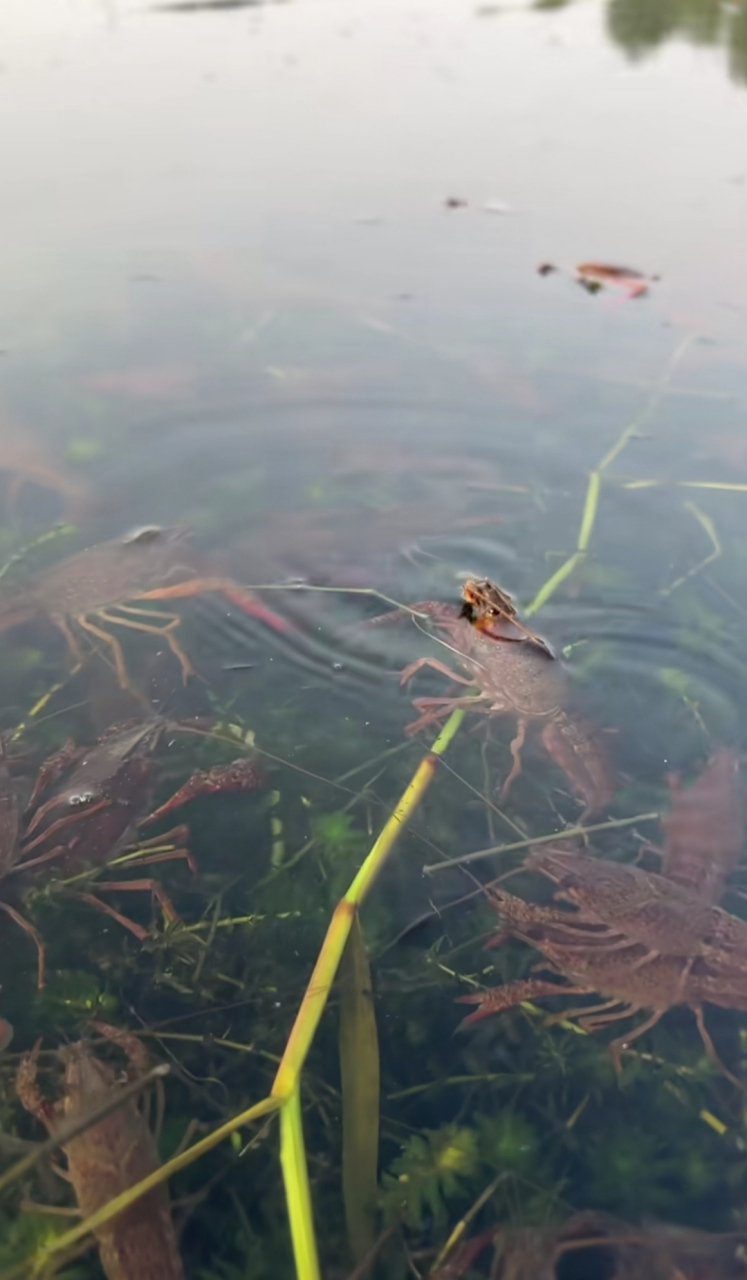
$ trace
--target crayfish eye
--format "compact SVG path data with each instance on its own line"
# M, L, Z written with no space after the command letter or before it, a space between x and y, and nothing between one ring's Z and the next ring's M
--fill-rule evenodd
M93 792L85 792L81 793L76 793L69 796L68 801L69 806L75 808L83 807L90 804L95 798Z

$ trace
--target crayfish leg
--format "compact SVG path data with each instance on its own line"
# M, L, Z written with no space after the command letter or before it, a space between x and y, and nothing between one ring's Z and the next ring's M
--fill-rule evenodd
M117 605L118 613L114 614L102 608L96 611L96 618L110 625L116 625L152 635L165 640L180 665L183 683L187 684L190 678L196 674L190 660L173 633L181 622L179 615L165 614L154 610L152 617L157 613L168 621L160 626L153 622L149 623L138 621L131 617L122 617L121 613L132 614L148 614L148 610L140 610L131 606Z
M426 697L414 699L412 705L418 710L424 712L419 719L406 726L404 731L408 734L415 732L419 729L443 719L454 710L458 708L487 711L486 707L478 705L485 702L482 694L474 697L469 696L461 697Z
M0 901L0 911L4 912L21 928L31 936L37 949L37 989L42 990L45 985L45 972L46 954L45 945L41 936L33 924L7 903Z
M99 1020L91 1020L89 1025L106 1039L121 1049L139 1073L145 1073L148 1067L148 1055L142 1040L128 1031Z
M732 1083L742 1092L747 1092L747 1086L729 1071L718 1055L709 1032L705 1025L702 1004L690 1005L695 1016L697 1026L707 1055L712 1064Z
M37 1082L38 1055L43 1041L39 1037L31 1050L22 1055L15 1081L17 1095L23 1107L51 1130L56 1119L54 1107L43 1096Z
M500 795L501 801L505 800L515 780L522 773L521 751L526 738L527 724L525 718L519 718L517 725L517 732L509 747L513 761L512 767L502 786Z
M185 847L176 847L172 849L166 849L149 853L145 852L143 857L137 857L137 867L156 865L164 862L182 860L186 862L192 874L197 875L198 868L191 851ZM125 882L128 888L131 882Z
M81 892L75 892L72 896L98 910L112 918L129 931L142 943L148 936L148 931L136 922L118 912L108 904L102 901L93 894Z
M546 980L532 979L518 979L483 992L474 992L458 997L457 1003L476 1004L480 1007L463 1020L455 1030L459 1031L483 1019L516 1006L524 1002L548 996L580 995L591 993L584 987L564 987Z
M97 884L98 891L119 891L150 892L156 898L167 920L171 922L180 919L173 904L163 888L157 880L150 878L121 881L102 881ZM126 917L122 917L122 921L128 921L127 927L135 924ZM135 925L139 929L143 927ZM147 936L146 930L143 936Z
M616 1072L620 1073L622 1069L621 1055L623 1051L627 1050L634 1041L651 1029L658 1023L666 1010L656 1010L651 1016L631 1031L611 1042L608 1047ZM628 1008L615 1015L610 1015L600 1021L597 1025L600 1026L617 1019L631 1016L637 1010Z
M419 671L426 668L430 668L444 675L454 682L468 686L474 685L474 681L465 678L454 672L448 665L433 657L420 657L409 664L403 670L400 677L400 687L405 684Z

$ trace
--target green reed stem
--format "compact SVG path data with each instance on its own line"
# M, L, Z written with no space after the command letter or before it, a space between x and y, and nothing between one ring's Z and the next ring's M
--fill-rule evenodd
M695 335L688 334L679 343L661 376L651 391L641 410L622 432L616 441L590 474L586 494L576 549L540 588L532 601L524 611L524 616L529 617L538 612L562 584L586 558L597 518L603 475L616 460L633 439L639 437L643 426L655 413L672 377L673 373Z
M462 723L464 710L455 709L424 758L345 894L335 910L276 1073L271 1094L228 1121L97 1210L94 1214L52 1241L13 1271L12 1276L29 1276L36 1280L51 1273L78 1242L132 1205L142 1196L161 1184L240 1129L273 1112L281 1111L281 1160L294 1252L297 1280L319 1280L320 1273L315 1241L303 1137L300 1098L301 1072L323 1012L356 914L392 851L399 835L413 814L435 774L439 757L445 752ZM11 1280L10 1272L3 1280Z
M281 1109L280 1122L281 1143L280 1154L287 1209L298 1280L322 1280L316 1243L310 1189L303 1131L299 1074Z

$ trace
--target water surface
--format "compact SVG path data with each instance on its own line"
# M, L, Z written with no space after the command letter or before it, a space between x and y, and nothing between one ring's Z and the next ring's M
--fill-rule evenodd
M49 991L36 995L33 945L20 934L0 957L3 1008L17 1033L6 1053L4 1128L38 1136L11 1100L14 1052L76 1036L94 1007L113 1021L254 1045L254 1057L196 1041L161 1041L185 1071L169 1096L164 1154L171 1154L189 1117L210 1127L266 1093L328 918L434 734L406 739L411 697L444 694L445 678L432 672L401 693L396 672L434 646L411 625L369 628L383 599L336 589L373 588L391 601L457 601L464 576L493 577L526 609L578 544L590 477L621 439L626 444L603 471L586 553L532 619L567 660L574 696L613 747L619 790L602 817L626 818L666 807L668 769L693 777L718 745L743 750L746 443L747 12L743 4L628 2L545 4L296 0L276 4L7 0L0 15L3 203L0 388L1 546L7 560L57 524L66 526L4 575L13 591L39 566L142 525L186 526L208 572L253 586L291 627L281 636L209 592L184 605L183 636L199 675L185 691L169 649L131 634L123 639L142 691L159 712L236 725L270 755L270 796L221 797L188 813L200 873L163 872L187 924L233 914L257 923L220 932L208 958L153 939L142 949L81 907L39 900L29 908L49 941ZM580 1209L725 1233L744 1225L743 1121L737 1091L707 1065L689 1012L673 1012L632 1054L619 1085L599 1037L548 1028L537 1012L512 1012L454 1040L456 994L530 972L528 949L480 950L492 917L484 906L461 906L413 925L473 887L459 871L424 880L421 866L491 844L556 831L581 812L568 780L534 739L502 817L495 812L515 725L469 716L408 835L365 910L382 1048L381 1170L385 1214L403 1213L413 1264L426 1274L449 1230L495 1176L507 1175L475 1226L544 1230ZM189 1275L291 1276L273 1129L245 1156L218 1154L186 1175L182 1195L215 1182L184 1231ZM99 653L74 677L60 636L42 623L3 637L2 724L10 731L55 683L62 685L23 743L34 767L70 733L86 742L143 708L122 694ZM306 1124L325 1275L352 1271L340 1205L339 1084L332 1013L312 1054ZM631 299L614 286L590 293L573 278L582 262L621 264L652 277L646 296ZM744 1013L711 1009L708 1023L733 1072L744 1070ZM159 797L214 757L180 747L156 783ZM32 1250L40 1235L7 1201L8 1266ZM629 861L655 825L600 836L600 854ZM424 1181L418 1209L394 1195L404 1176ZM452 1184L437 1160L456 1149ZM95 1276L93 1254L73 1274ZM384 1265L402 1275L404 1252Z

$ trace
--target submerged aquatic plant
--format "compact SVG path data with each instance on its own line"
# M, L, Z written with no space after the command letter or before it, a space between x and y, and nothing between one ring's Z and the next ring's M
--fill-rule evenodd
M312 836L319 848L322 855L332 860L346 859L364 853L367 843L367 838L364 833L356 829L353 815L339 811L333 811L316 815L312 818L311 825Z
M625 1216L634 1217L642 1213L670 1213L681 1185L682 1165L679 1155L657 1135L646 1133L636 1126L615 1126L614 1131L603 1134L588 1152L588 1166L595 1205L613 1210Z
M249 745L241 715L262 727L261 740L281 754L284 743L304 743L306 769L293 805L293 786L284 774L281 805L291 852L287 864L271 842L265 813L249 828L244 817L234 833L230 805L215 819L197 809L194 823L207 851L196 878L179 884L185 915L135 954L66 906L64 959L71 981L47 989L46 1026L55 1033L113 1003L110 1016L146 1027L180 1066L166 1103L168 1143L194 1114L210 1132L173 1161L182 1178L190 1159L208 1155L212 1165L195 1164L179 1193L195 1193L188 1230L191 1269L200 1280L261 1280L290 1270L280 1175L266 1176L275 1156L274 1129L254 1130L255 1121L279 1110L284 1174L299 1277L317 1277L312 1209L324 1226L325 1271L337 1274L344 1246L339 1178L333 1164L340 1111L332 1039L322 1028L300 1093L300 1074L333 982L347 930L395 839L433 775L435 760L429 752L363 869L339 904L285 1052L285 1038L316 949L322 915L369 845L366 817L390 810L400 778L389 771L385 786L353 792L344 773L330 801L323 773L334 773L353 738L330 737L324 720L296 707L284 688L276 707L265 689L267 721L251 703L230 710L229 737ZM719 1081L657 1060L653 1070L632 1054L621 1092L602 1049L587 1036L545 1026L537 1009L515 1016L499 1034L451 1041L453 984L481 982L489 973L482 951L472 965L462 947L477 949L474 918L466 911L432 921L405 946L393 943L361 987L383 1039L385 1120L409 1136L383 1176L380 1204L395 1225L401 1221L428 1246L454 1222L516 1224L518 1230L560 1215L560 1188L578 1204L601 1201L636 1214L690 1212L703 1223L710 1189L741 1185L743 1163ZM477 738L471 737L456 764L465 778L443 772L421 829L440 857L457 852L474 829L465 830L462 782L472 791L470 822L483 799L472 783ZM366 933L391 938L393 885L402 901L414 882L405 856L366 921ZM606 460L596 471L574 561L588 585L594 566L586 557ZM698 691L657 682L661 713L647 705L647 730L672 713L673 700ZM4 1009L17 1025L19 1047L37 1034L41 997L30 1019L16 1019L15 1007ZM731 1205L744 1197L722 1194L717 1226L732 1227ZM313 1151L306 1173L301 1111ZM630 1125L617 1121L625 1097L630 1098ZM566 572L543 587L545 599L565 580ZM81 1259L79 1274L92 1277L95 1261ZM712 1107L710 1128L697 1117L704 1106ZM534 833L522 809L520 835ZM424 957L423 937L439 936ZM703 699L704 715L713 731L711 706ZM192 764L210 768L214 759L197 757ZM65 1243L75 1245L82 1228L75 1228ZM725 1138L713 1129L723 1113Z
M5 1211L0 1214L0 1275L20 1264L33 1253L49 1245L65 1229L66 1217L56 1217L47 1212L34 1211L30 1208L19 1214ZM81 1280L89 1273L86 1264L66 1267L63 1280Z
M479 1150L486 1165L499 1173L508 1172L520 1175L536 1175L540 1151L540 1143L535 1129L526 1118L517 1112L507 1111L495 1116L478 1118Z
M465 1196L465 1183L475 1175L481 1163L476 1130L449 1123L436 1130L426 1130L409 1138L400 1156L395 1159L383 1179L382 1202L387 1214L398 1214L409 1228L421 1230L427 1217L442 1226L447 1222L451 1205Z

